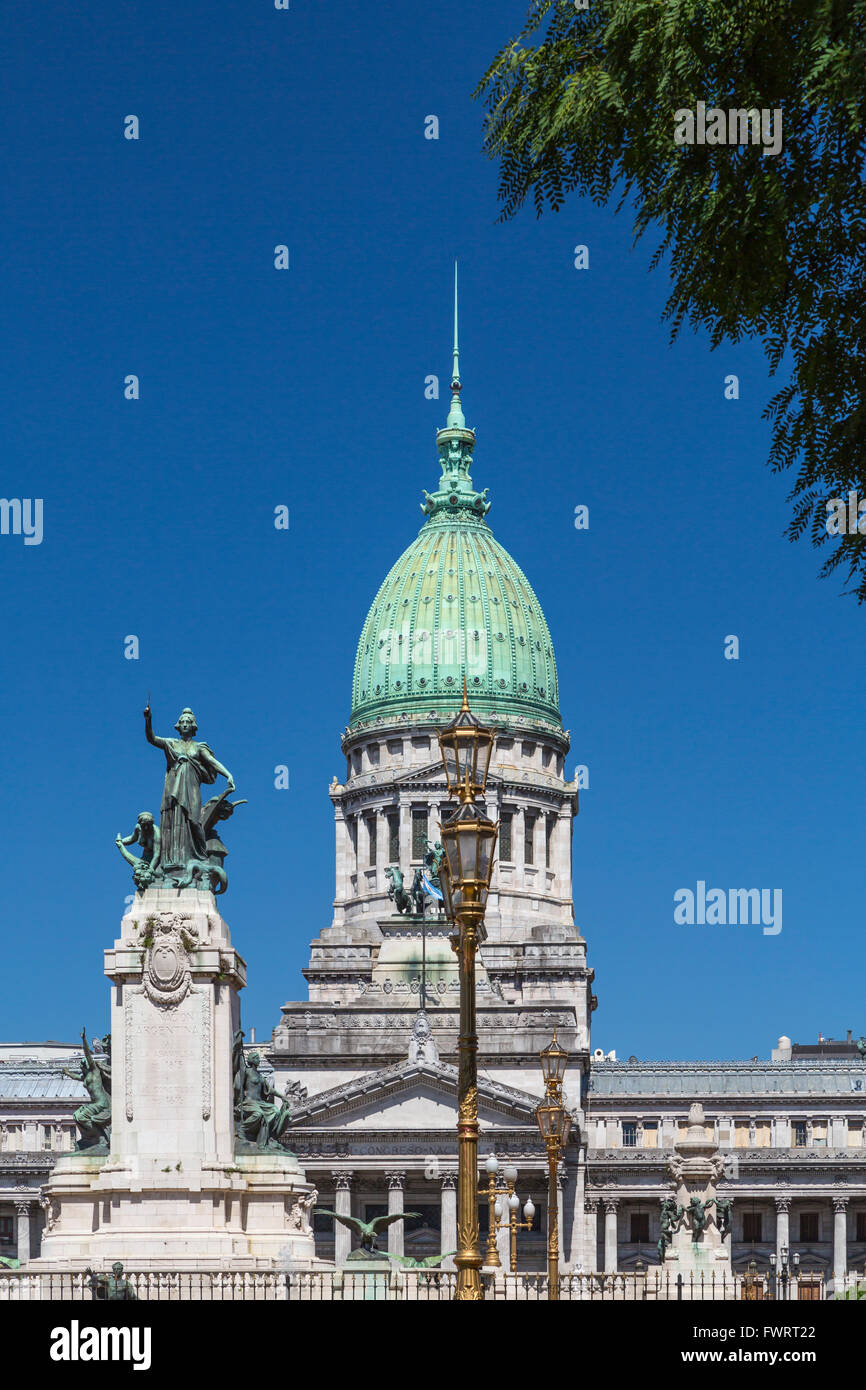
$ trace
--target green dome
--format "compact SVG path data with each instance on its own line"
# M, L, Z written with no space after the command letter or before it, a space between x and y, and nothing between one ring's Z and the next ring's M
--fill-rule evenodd
M486 492L475 492L469 472L476 435L466 427L461 405L455 334L455 358L451 407L446 428L436 432L442 475L437 493L426 494L422 509L428 518L415 541L404 552L386 576L363 625L355 661L350 733L376 722L439 723L451 718L460 704L465 675L472 712L496 722L536 725L562 737L554 648L541 606L522 570L496 540L484 518L489 508Z

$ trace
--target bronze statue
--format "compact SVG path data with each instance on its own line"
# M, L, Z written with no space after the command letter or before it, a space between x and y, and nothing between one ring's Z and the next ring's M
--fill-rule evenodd
M425 839L426 847L424 860L428 881L433 890L433 896L437 902L439 911L444 912L444 899L442 892L440 877L440 871L445 852L442 843L437 841L431 846L429 840Z
M87 1046L86 1029L82 1029L83 1058L79 1061L79 1070L77 1074L64 1069L64 1074L74 1080L82 1082L87 1090L90 1100L73 1111L73 1118L80 1131L80 1135L75 1144L75 1149L79 1151L97 1149L101 1152L107 1152L110 1147L111 1115L111 1074L110 1035L106 1035L94 1052Z
M716 1214L716 1223L720 1234L723 1238L731 1229L731 1215L732 1203L729 1199L718 1198L715 1200Z
M188 874L190 862L207 863L206 835L202 823L201 784L213 784L219 774L226 778L228 793L235 790L234 780L230 772L214 756L207 743L195 740L197 725L192 709L184 708L175 726L180 738L165 738L153 734L151 710L149 704L144 709L145 733L148 742L163 751L166 759L166 770L160 818L161 844L161 863L165 874Z
M683 1208L679 1206L673 1197L667 1197L662 1201L660 1217L660 1236L657 1244L657 1248L660 1261L664 1260L666 1248L670 1244L676 1227L683 1215Z
M410 894L405 890L402 872L397 865L385 867L385 875L389 882L388 897L393 902L398 913L408 913L412 906L412 899Z
M123 1265L119 1260L112 1264L112 1273L108 1275L93 1272L89 1267L84 1271L85 1276L89 1281L93 1298L98 1301L138 1301L137 1296L128 1280L123 1277Z
M143 812L138 815L136 825L131 834L125 838L118 834L115 841L123 857L133 868L133 878L137 888L146 888L157 878L162 876L159 864L160 858L160 828L155 824L153 813ZM132 844L140 844L142 852L140 858L133 855L126 847Z
M445 1259L457 1253L455 1251L451 1251L418 1259L410 1256L389 1254L386 1257L410 1269L418 1271L432 1270Z
M424 916L425 900L425 895L423 883L423 873L420 868L416 868L411 889L409 894L412 905L413 914L420 916Z
M331 1216L358 1235L360 1242L360 1248L352 1253L351 1259L364 1259L375 1258L379 1253L376 1242L379 1232L396 1222L411 1218L420 1218L421 1214L416 1212L403 1212L377 1216L367 1223L355 1217L331 1211L326 1209L318 1208L318 1214Z
M691 1219L692 1241L697 1243L706 1227L707 1217L707 1209L714 1204L714 1199L703 1202L696 1196L691 1196L688 1212Z
M276 1092L269 1080L259 1070L260 1057L256 1051L245 1057L243 1046L244 1031L237 1030L233 1044L233 1077L235 1133L239 1145L258 1150L285 1150L282 1138L290 1119L290 1103L286 1096Z

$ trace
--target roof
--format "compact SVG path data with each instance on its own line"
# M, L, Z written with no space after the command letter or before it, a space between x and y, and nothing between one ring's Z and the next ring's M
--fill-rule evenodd
M866 1096L866 1065L859 1059L851 1062L822 1058L787 1062L695 1061L671 1062L592 1062L589 1086L590 1095L596 1098L610 1096L681 1097L685 1100L756 1095L846 1095L862 1091Z
M84 1100L88 1098L86 1089L81 1083L65 1076L59 1068L44 1065L32 1064L26 1068L8 1066L0 1067L0 1100L27 1099Z

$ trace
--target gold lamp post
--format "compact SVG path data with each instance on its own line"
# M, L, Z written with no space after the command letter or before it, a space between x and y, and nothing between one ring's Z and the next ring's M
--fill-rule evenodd
M499 1186L497 1180L499 1164L495 1156L491 1155L484 1164L488 1175L486 1194L488 1200L489 1228L487 1247L484 1263L487 1267L502 1268L496 1241L498 1231L508 1227L510 1232L510 1272L517 1273L517 1231L532 1229L535 1211L531 1197L524 1205L522 1223L518 1218L520 1200L515 1191L518 1169L512 1164L506 1165L503 1171L505 1187ZM503 1219L507 1209L507 1219Z
M465 683L462 706L454 721L438 733L449 794L460 799L457 809L439 829L444 852L440 878L446 914L456 929L450 940L458 958L460 993L460 1033L458 1047L458 1162L457 1281L456 1300L477 1301L483 1298L481 1278L482 1256L479 1243L477 1150L478 1138L477 1087L477 1043L475 965L476 951L485 938L484 915L492 872L498 827L474 799L484 794L495 735L470 713Z
M536 1108L536 1119L547 1150L548 1168L548 1299L556 1301L559 1296L559 1250L557 1173L560 1157L567 1144L571 1125L571 1116L562 1103L562 1082L568 1055L558 1044L555 1031L552 1042L540 1055L545 1087L545 1100Z

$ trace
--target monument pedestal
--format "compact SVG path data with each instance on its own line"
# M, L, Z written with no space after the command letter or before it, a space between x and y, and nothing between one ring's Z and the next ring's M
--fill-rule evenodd
M715 1142L706 1129L702 1107L697 1103L689 1110L689 1127L685 1137L676 1143L668 1167L676 1189L676 1196L665 1205L675 1206L677 1214L664 1259L665 1270L674 1278L681 1273L684 1281L683 1296L687 1298L693 1285L730 1284L732 1272L730 1251L729 1220L721 1220L721 1213L729 1210L730 1203L717 1197L716 1185L723 1171L724 1160Z
M27 1267L36 1270L100 1267L118 1259L133 1269L243 1269L275 1266L307 1269L316 1263L310 1213L316 1197L295 1157L278 1145L255 1151L234 1141L232 1042L239 1025L239 992L245 983L245 963L232 946L229 931L209 890L155 886L139 892L121 924L121 936L105 954L105 972L111 981L111 1152L81 1151L60 1157L45 1191L46 1226L40 1259Z

